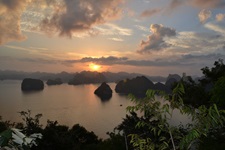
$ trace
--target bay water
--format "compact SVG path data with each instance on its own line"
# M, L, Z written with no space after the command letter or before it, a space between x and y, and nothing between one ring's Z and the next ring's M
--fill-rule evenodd
M109 136L105 132L110 132L120 123L121 123L126 114L126 107L132 104L126 96L122 96L118 94L114 91L116 84L114 83L109 83L109 84L113 91L112 99L105 101L103 101L93 93L97 89L100 84L96 84L78 85L75 86L66 84L50 86L46 85L43 91L37 91L25 93L21 91L21 81L15 80L5 80L0 82L0 116L2 116L3 120L9 120L13 122L21 122L22 120L18 112L23 111L31 110L33 116L40 113L44 116L41 119L41 124L46 125L48 119L49 120L54 121L58 120L59 124L66 125L70 127L77 123L85 127L88 131L92 131L99 137L104 139Z
M47 124L47 120L56 121L61 125L66 125L71 127L75 124L79 124L84 127L89 131L93 131L97 136L103 139L109 138L106 132L112 132L115 127L120 124L127 114L126 107L133 105L132 103L126 96L118 94L114 91L116 84L114 83L108 83L111 88L113 92L112 98L106 101L102 101L99 97L94 94L94 91L101 85L99 84L71 85L66 84L50 86L46 85L45 86L44 90L40 91L28 92L25 93L21 91L21 85L22 81L16 80L4 80L0 82L0 116L2 116L3 120L9 120L13 122L22 122L21 115L17 112L31 110L32 116L40 113L44 116L40 120L41 124L45 125ZM177 109L173 113L173 117L170 123L174 125L178 125L181 122L186 125L190 120L187 116L181 115ZM160 97L156 98L161 101Z

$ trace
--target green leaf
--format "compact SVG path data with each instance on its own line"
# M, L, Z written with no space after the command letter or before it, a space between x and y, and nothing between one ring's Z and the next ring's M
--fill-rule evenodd
M161 130L158 130L158 137L161 133Z
M219 112L216 104L213 104L213 106L218 116L220 117L220 113Z
M9 141L12 137L12 132L9 128L8 130L6 130L1 133L0 134L0 146L3 146L1 147L6 146L7 146Z

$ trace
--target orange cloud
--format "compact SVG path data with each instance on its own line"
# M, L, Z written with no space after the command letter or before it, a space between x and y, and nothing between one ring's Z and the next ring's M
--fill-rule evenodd
M225 2L222 0L191 0L191 2L190 0L191 4L197 7L202 8L213 8L224 7L225 6Z
M220 13L216 15L216 20L219 22L223 21L225 17L225 14Z
M212 15L211 11L204 9L203 10L202 9L198 15L199 19L199 20L201 23L205 23L211 16Z
M150 17L160 12L162 10L160 9L149 9L151 10L146 10L142 12L140 16L143 17Z
M25 38L25 36L21 34L20 19L21 14L25 8L27 4L27 0L3 0L1 1L0 2L0 24L0 45L1 45L8 42L16 40L18 41L26 39Z

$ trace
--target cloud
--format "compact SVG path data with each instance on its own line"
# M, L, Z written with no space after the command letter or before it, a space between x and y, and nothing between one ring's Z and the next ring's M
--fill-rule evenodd
M212 23L208 23L204 25L206 28L216 32L224 35L225 37L225 30L224 26L225 25L221 26L217 24Z
M169 9L172 10L176 9L177 8L182 5L185 1L183 0L172 0L170 4L169 5Z
M175 30L171 28L165 27L163 25L159 24L153 24L150 26L150 30L152 33L153 34L149 35L147 41L141 41L140 48L138 51L140 53L150 53L152 51L156 51L161 50L165 48L170 47L170 45L165 42L164 39L166 37L171 37L176 35L176 31Z
M12 41L20 41L25 39L25 37L21 32L20 20L20 16L22 12L25 8L27 4L27 0L1 0L0 3L0 45Z
M117 19L117 18L121 16L122 12L121 8L119 7L121 3L122 5L123 0L112 0L108 1L104 0L63 0L64 4L59 8L55 9L55 11L49 18L49 16L44 19L41 23L41 30L52 34L57 33L61 36L65 36L72 37L73 34L85 31L90 30L93 26L102 24L109 20Z
M201 8L220 8L225 6L225 4L224 0L190 0L190 3L194 6Z
M44 31L46 33L50 35L54 35L59 34L60 36L77 37L84 37L97 35L98 31L93 30L94 26L103 24L107 21L117 19L122 16L122 8L120 7L124 0L112 0L108 1L102 0L37 0L0 0L0 45L12 41L20 41L26 38L22 33L22 31L31 32L35 32L39 33Z
M119 38L108 38L111 40L119 42L125 41L123 39Z
M216 15L216 20L219 22L223 21L225 17L225 14L220 13Z
M184 5L188 4L189 5L199 8L204 9L217 8L221 8L225 7L225 3L224 0L172 0L170 3L168 8L170 9L168 10L172 10L176 9L181 6Z
M125 40L121 37L126 36L131 36L133 33L134 32L130 29L118 26L118 25L110 23L106 23L106 24L99 26L94 27L93 30L97 32L99 35L112 36L117 36L115 37L107 38L114 41L123 41Z
M171 38L167 40L167 44L168 43L172 45L168 51L167 49L167 55L170 54L173 56L177 56L190 54L197 55L204 55L210 53L221 53L221 50L224 45L225 37L219 33L211 32L198 33L196 32L178 32L176 38Z
M95 63L103 65L107 65L120 64L124 64L122 63L128 59L127 57L121 57L109 56L107 57L101 57L97 58L89 57L85 57L81 59L73 60L67 60L63 61L64 64L79 63Z
M200 22L203 23L204 23L211 17L212 13L211 11L204 9L200 11L198 15L199 19Z
M133 60L126 57L121 57L109 56L107 57L101 57L97 58L89 57L85 57L81 59L75 60L65 60L63 63L68 65L71 66L71 64L78 63L95 63L101 65L121 65L138 66L161 66L165 65L165 66L174 64L176 63L164 63L164 61L160 60L153 60L155 61L147 60Z
M146 10L142 12L140 16L143 17L150 17L160 12L162 10L160 9L149 9L151 10Z
M20 52L25 52L24 54L28 55L26 56L28 57L37 56L42 58L45 57L47 59L60 59L64 56L66 55L62 55L58 53L59 54L55 53L54 54L50 51L49 50L49 49L41 47L37 48L39 47L23 47L19 46L7 45L2 46L5 47L3 48L7 50L10 49L8 50L13 49L17 51L17 52L22 51Z
M116 65L128 66L141 67L188 67L193 69L193 66L206 66L211 65L212 62L219 59L220 58L224 58L225 56L224 54L212 53L208 53L210 54L199 55L195 55L191 54L181 55L181 56L177 58L173 57L172 59L155 59L151 60L147 59L139 59L141 60L130 59L126 57L118 57L112 56L95 58L91 57L85 57L80 59L70 60L58 60L54 59L34 58L20 58L5 56L0 56L0 62L3 63L9 63L13 61L18 63L20 62L24 62L32 64L37 64L54 65L56 64L61 65L59 64L64 65L68 67L73 67L75 63L76 64L84 63L93 63L101 65L111 66ZM198 69L199 71L199 67L197 67Z
M114 35L127 36L131 36L133 31L130 29L121 27L117 25L110 23L106 23L106 24L99 26L93 28L99 32L99 34L104 35Z
M152 59L154 60L144 59L138 60L130 59L126 57L114 57L116 56L102 57L97 58L89 57L85 57L81 59L73 60L66 60L62 63L68 66L71 66L76 63L95 63L101 65L111 65L109 66L116 65L136 66L141 67L153 67L151 66L158 67L164 67L168 66L177 67L184 66L193 67L193 65L202 65L204 66L208 64L209 60L213 62L214 61L220 58L224 58L225 56L225 55L216 53L208 53L210 54L198 55L188 54L180 55L182 56L176 58L174 57L171 59Z
M144 26L139 25L135 25L136 28L142 31L148 32L150 30Z
M21 22L23 14L27 8L33 7L34 6L38 8L45 7L55 4L56 0L10 0L0 0L0 45L4 44L8 42L15 41L21 41L26 39L26 38L22 33L21 31L22 29L21 25L26 25L24 32L28 30L28 26L30 29L32 25L32 29L34 25L30 24L27 24L27 22ZM37 16L36 16L32 18L37 18Z

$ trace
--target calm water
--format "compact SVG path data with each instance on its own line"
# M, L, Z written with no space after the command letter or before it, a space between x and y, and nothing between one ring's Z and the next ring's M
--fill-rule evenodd
M21 111L31 110L33 115L40 113L44 115L41 119L41 123L45 126L48 119L53 121L57 120L60 124L67 125L71 127L78 123L83 126L89 131L94 131L96 135L103 139L107 138L106 132L111 132L118 124L122 122L122 118L124 118L126 114L126 107L133 104L125 96L121 96L114 91L116 83L111 83L109 84L113 91L113 95L111 99L107 101L101 101L94 93L95 89L101 84L78 85L74 86L65 84L61 85L53 86L48 86L46 85L43 91L28 93L23 93L20 87L22 81L3 80L5 81L0 81L0 116L2 116L4 120L10 120L16 122L22 121L18 112ZM181 121L185 124L189 122L190 120L180 114L179 111L175 110L171 124L178 125Z
M21 84L21 81L16 81L6 80L4 81L0 81L0 116L2 116L4 120L21 121L20 115L17 112L30 109L33 115L38 113L42 113L41 123L46 125L47 119L52 120L57 120L61 124L71 126L77 123L83 126L90 131L94 131L99 137L103 138L107 138L106 131L112 131L122 120L126 114L126 107L132 104L125 96L121 96L114 92L112 98L107 101L102 101L94 94L94 90L100 85L98 84L81 85L75 86L65 84L57 86L48 86L46 85L44 90L39 92L23 93L20 88ZM110 86L114 91L116 83L109 83Z

